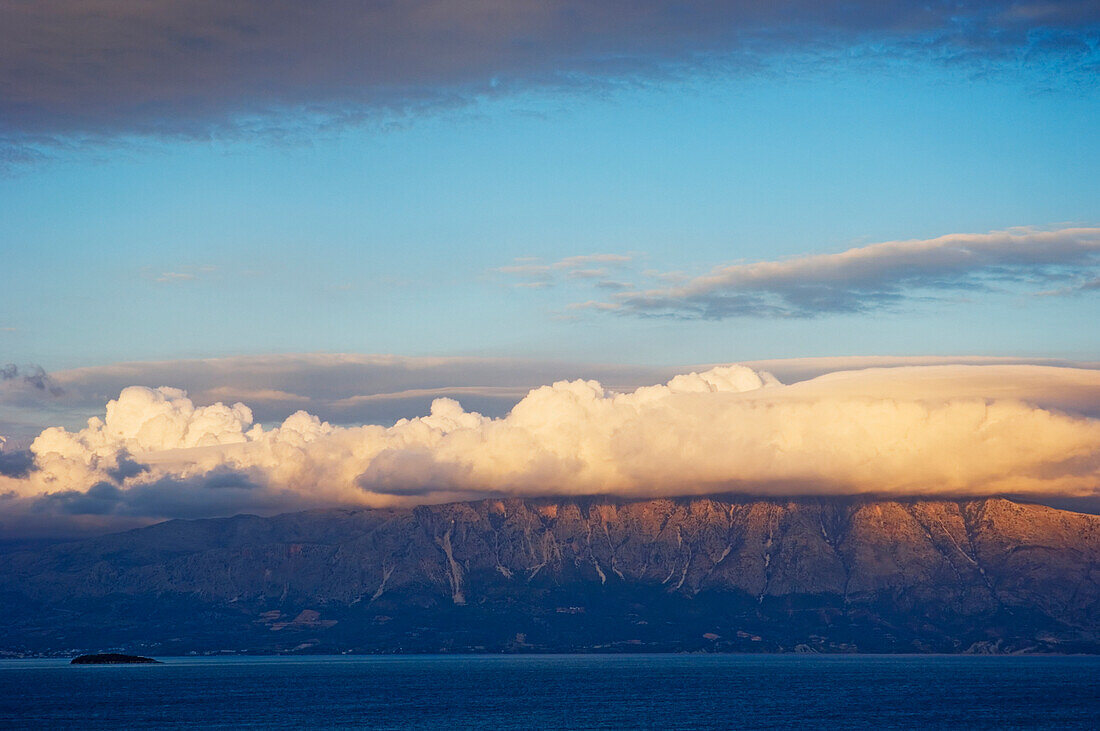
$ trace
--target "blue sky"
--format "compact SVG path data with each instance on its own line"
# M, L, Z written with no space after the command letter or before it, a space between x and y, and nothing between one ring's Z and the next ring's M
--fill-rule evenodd
M1100 225L1100 95L1094 85L1042 63L991 71L940 61L855 58L818 64L800 54L779 52L761 72L712 68L576 88L534 85L503 93L473 95L460 104L364 115L364 120L283 137L239 132L158 136L115 131L91 141L50 146L44 158L10 167L0 179L0 361L41 364L48 370L126 361L312 351L525 357L663 365L821 355L968 354L1096 358L1100 299L1086 291L1070 296L1039 296L1050 288L1007 284L976 290L963 284L864 311L791 318L745 316L700 320L569 308L595 296L584 281L561 279L537 290L495 270L518 261L611 253L632 258L616 275L639 282L647 271L699 275L719 265L837 252L878 242L995 231L1020 226L1053 229Z

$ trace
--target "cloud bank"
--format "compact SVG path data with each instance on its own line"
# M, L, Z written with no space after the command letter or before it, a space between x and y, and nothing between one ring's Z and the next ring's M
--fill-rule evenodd
M1100 228L1070 228L1046 231L1025 228L979 234L951 234L930 239L881 242L837 253L800 256L785 260L739 263L717 267L710 272L670 286L623 291L608 300L585 302L574 307L645 316L667 316L688 319L718 319L741 317L806 318L831 314L864 313L891 307L908 300L992 289L1039 294L1086 292L1100 271Z
M628 389L672 377L678 370L640 366L510 358L439 357L410 357L381 354L314 353L227 357L223 358L121 363L45 373L38 368L18 370L10 380L0 379L0 433L24 447L47 426L56 425L79 428L90 416L102 413L103 405L130 385L156 387L166 383L183 388L196 404L241 401L248 404L257 420L267 423L280 421L302 408L334 424L392 423L398 419L426 413L433 399L440 397L459 398L469 408L490 416L502 416L533 388L548 382L586 377L598 379L612 389ZM23 375L44 376L45 390L24 380Z
M248 404L256 421L268 424L281 421L302 409L336 425L387 424L427 413L434 399L444 397L460 400L466 409L495 418L503 416L536 386L563 380L595 379L610 391L630 391L647 384L666 381L679 373L706 370L718 364L683 364L671 367L506 358L414 357L378 354L310 353L120 363L45 373L39 366L3 369L13 377L0 380L0 434L8 438L9 449L25 449L42 430L53 425L78 431L91 416L103 414L103 405L131 384L154 388L169 383L185 390L195 405L241 402ZM1100 364L1049 358L966 356L851 356L742 361L745 366L770 372L786 384L837 371L922 365L1034 365L1100 368Z
M666 383L617 394L590 380L561 381L532 390L505 417L491 418L465 410L452 398L435 399L428 414L386 426L336 427L301 410L269 430L254 423L250 408L240 403L196 406L183 391L171 388L128 387L82 430L45 429L30 446L34 466L0 478L6 515L22 513L162 518L327 505L384 505L498 495L685 495L732 491L760 494L1021 495L1091 496L1100 493L1100 370L1044 366L917 366L838 372L786 386L766 372L736 365L676 376Z
M816 58L859 55L853 49L894 57L936 59L981 70L993 65L1033 66L1091 81L1095 68L1100 11L1094 3L1071 0L1031 3L1002 0L921 3L856 1L719 2L524 0L461 2L421 0L398 2L247 0L229 3L206 0L56 0L49 3L4 0L0 12L0 135L31 141L50 136L161 134L203 136L221 131L268 132L279 128L278 113L295 112L300 123L354 119L381 109L400 110L459 102L473 95L542 86L587 86L699 68L757 69L775 54L797 53Z

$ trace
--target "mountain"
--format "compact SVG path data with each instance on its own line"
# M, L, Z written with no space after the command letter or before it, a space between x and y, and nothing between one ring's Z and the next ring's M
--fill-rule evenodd
M955 652L1100 651L1100 517L997 499L958 501L839 499L759 500L722 497L648 500L584 499L504 499L400 509L324 510L281 515L167 522L129 532L0 556L0 651L16 654L118 649L154 654L197 652L710 651Z

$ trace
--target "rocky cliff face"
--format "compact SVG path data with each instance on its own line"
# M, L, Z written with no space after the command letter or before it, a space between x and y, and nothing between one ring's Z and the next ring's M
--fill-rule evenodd
M0 606L8 620L0 633L0 648L18 652L122 645L151 652L235 650L362 651L549 650L937 651L1100 650L1100 517L995 499L973 501L749 500L710 498L636 501L600 499L492 500L399 510L317 511L277 516L170 522L122 534L0 557Z

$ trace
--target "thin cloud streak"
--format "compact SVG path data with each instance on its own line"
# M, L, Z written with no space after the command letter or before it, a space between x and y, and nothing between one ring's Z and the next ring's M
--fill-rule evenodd
M600 253L594 254L570 256L548 263L537 258L527 257L516 259L512 264L494 268L490 273L504 278L518 280L511 283L512 287L524 289L538 289L552 287L559 279L587 281L607 278L612 270L619 270L631 264L636 257L631 254Z
M125 387L136 384L151 387L174 384L186 389L197 404L206 405L219 401L248 403L260 423L281 422L297 409L304 409L336 424L387 424L424 412L436 396L461 396L466 404L486 415L499 416L507 412L527 391L543 383L580 377L596 377L615 388L629 388L671 376L674 369L617 364L538 361L517 358L409 357L379 354L314 353L232 357L197 360L138 362L64 370L46 374L50 386L64 390L58 396L22 380L26 369L6 370L14 377L0 381L0 434L25 447L47 425L78 427Z
M449 398L476 396L513 400L517 401L523 397L530 389L519 387L485 386L455 386L450 387L411 389L388 393L365 394L352 396L333 402L333 406L340 408L352 407L367 403L383 401L401 401L429 397L434 399L442 397Z

